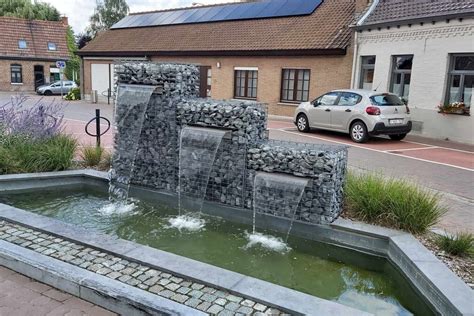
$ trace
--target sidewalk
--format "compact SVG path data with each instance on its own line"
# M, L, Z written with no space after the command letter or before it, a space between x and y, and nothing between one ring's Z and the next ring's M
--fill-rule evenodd
M62 292L42 283L37 282L27 277L17 273L4 267L0 266L0 316L39 316L46 315L48 316L65 315L111 316L116 314L66 293Z

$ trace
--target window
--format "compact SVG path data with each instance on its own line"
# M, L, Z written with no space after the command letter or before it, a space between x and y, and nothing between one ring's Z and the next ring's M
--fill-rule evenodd
M338 100L340 93L338 92L330 92L320 97L314 101L314 104L318 106L321 105L335 105L337 100Z
M16 84L24 82L22 80L22 66L18 64L12 64L11 67L11 83L16 83Z
M18 43L18 48L21 49L27 49L27 44L26 40L19 40Z
M361 68L359 86L360 89L372 90L373 88L373 82L375 66L376 58L375 56L363 56L361 60Z
M410 84L411 80L411 74L413 59L413 55L405 55L401 56L393 56L392 77L391 79L390 92L397 94L400 97L406 100L408 100Z
M362 97L358 94L349 92L342 92L341 91L340 96L338 103L339 106L353 106L357 104L361 101Z
M296 69L283 69L282 74L281 102L304 102L308 101L309 97L310 70Z
M256 99L257 95L257 90L258 70L235 70L235 91L234 93L236 98L243 98Z
M450 70L448 80L447 103L462 102L468 107L472 106L473 100L474 64L474 54L464 55L452 55L451 58Z
M56 45L56 44L52 42L48 42L48 50L52 51L56 51L57 50Z
M390 94L380 94L382 95L377 95L370 97L371 102L379 106L397 106L404 105L403 101L398 97L394 95Z

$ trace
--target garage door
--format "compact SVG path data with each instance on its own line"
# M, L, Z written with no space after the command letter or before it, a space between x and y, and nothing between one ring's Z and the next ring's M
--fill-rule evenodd
M97 90L99 97L107 95L108 88L113 89L114 68L113 64L91 64L91 84L92 90Z

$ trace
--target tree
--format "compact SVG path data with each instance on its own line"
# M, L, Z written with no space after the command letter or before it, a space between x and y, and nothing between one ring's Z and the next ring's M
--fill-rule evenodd
M66 64L65 74L67 78L72 80L79 79L80 67L80 58L75 54L78 48L76 42L73 30L71 26L68 26L67 33L67 44L70 57Z
M92 37L94 37L100 32L109 29L112 25L116 23L125 17L129 12L129 8L125 0L104 0L104 2L98 2L97 6L94 13L90 18L90 25L89 27Z
M77 36L77 45L78 49L82 49L83 47L87 45L87 43L91 41L92 39L92 37L89 32L84 32L86 33L82 33Z
M35 2L33 3L29 0L0 0L0 16L9 16L27 19L33 20L31 19L54 21L60 21L60 14L58 10L49 4L41 2Z

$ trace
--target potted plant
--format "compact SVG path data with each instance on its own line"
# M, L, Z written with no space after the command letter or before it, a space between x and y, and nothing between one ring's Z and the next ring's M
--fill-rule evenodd
M468 107L463 103L465 102L453 102L455 103L440 104L438 107L439 113L448 114L470 115L470 107Z

